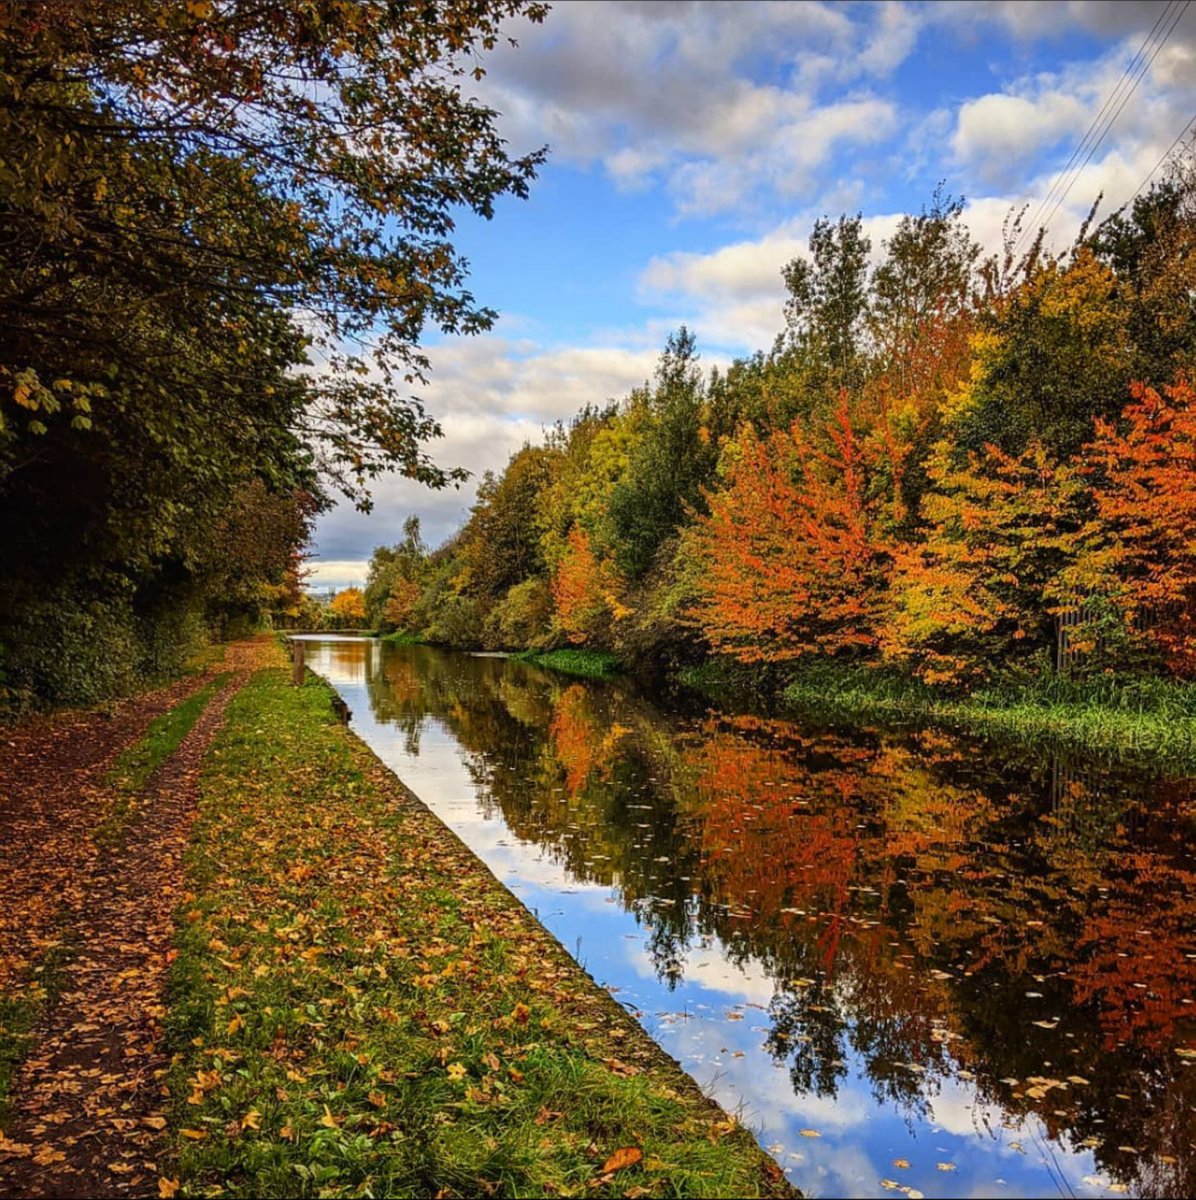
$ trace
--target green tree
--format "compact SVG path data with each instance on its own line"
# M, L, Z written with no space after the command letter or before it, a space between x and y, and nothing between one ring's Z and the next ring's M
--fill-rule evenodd
M712 481L718 453L703 425L704 390L694 335L684 325L668 339L657 368L654 388L645 398L641 425L621 477L611 491L607 513L614 540L614 558L619 571L631 581L642 577L651 566L660 547L682 524L688 511L703 506L702 488Z

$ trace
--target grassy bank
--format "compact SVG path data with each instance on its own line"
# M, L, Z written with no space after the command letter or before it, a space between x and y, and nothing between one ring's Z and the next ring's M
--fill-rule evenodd
M903 676L871 668L822 663L801 667L783 683L762 679L754 689L748 669L713 664L688 672L683 681L708 692L752 690L783 707L830 719L898 724L937 724L985 735L1126 756L1149 756L1178 765L1196 763L1196 686L1173 681L1146 679L1099 682L1050 678L1032 684L996 686L964 695L945 693Z
M396 631L391 633L382 635L377 635L382 642L397 645L420 645L424 644L423 639L419 635L406 631Z
M202 806L187 865L194 894L181 913L168 1020L173 1052L173 1169L187 1193L210 1195L751 1195L787 1193L787 1186L749 1134L716 1109L463 846L331 714L329 689L318 680L291 689L282 670L259 672L232 703L202 779Z
M526 651L513 656L518 660L567 674L587 678L609 678L622 672L623 666L614 655L598 651L566 648L547 651Z

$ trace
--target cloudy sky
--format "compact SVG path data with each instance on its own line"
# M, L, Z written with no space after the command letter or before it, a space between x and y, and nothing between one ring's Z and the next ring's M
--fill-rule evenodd
M430 339L434 373L424 399L446 434L433 448L444 465L500 469L513 450L587 403L620 396L648 377L667 333L683 321L696 331L705 363L720 363L769 344L782 323L780 269L803 245L818 215L861 211L877 248L902 212L918 210L939 181L967 199L969 222L980 241L995 246L1010 208L1024 204L1049 216L1052 235L1067 241L1100 191L1111 208L1133 194L1196 113L1196 6L1182 0L1012 0L1008 2L746 3L564 0L540 27L517 25L518 49L495 51L476 93L502 113L502 130L517 153L548 144L551 156L528 201L503 201L493 221L462 224L457 242L471 262L473 294L503 315L491 334L470 339ZM372 515L341 506L321 519L315 539L312 587L360 584L372 546L398 539L405 516L419 514L430 545L444 540L467 516L474 484L436 493L397 477L377 481ZM1120 110L1102 141L1090 136L1069 171L1067 164L1103 109L1097 132Z

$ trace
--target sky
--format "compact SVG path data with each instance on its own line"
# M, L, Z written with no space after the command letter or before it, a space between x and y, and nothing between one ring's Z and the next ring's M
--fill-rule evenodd
M419 515L427 544L440 544L465 521L483 470L500 471L512 453L585 405L621 397L649 377L667 335L683 322L695 331L707 367L768 347L783 325L781 267L803 250L818 216L860 212L877 256L902 213L919 211L939 183L966 200L966 218L979 242L995 250L1010 212L1025 205L1058 246L1069 243L1099 193L1105 213L1134 195L1196 113L1196 6L1187 0L1000 0L822 3L563 0L540 26L512 24L518 47L500 46L482 61L487 75L470 89L500 114L499 129L517 155L547 145L550 155L527 200L503 199L492 221L463 219L454 241L470 262L470 291L501 314L492 331L473 338L426 338L434 370L421 398L444 432L430 447L441 466L465 466L474 476L458 489L435 491L395 475L375 480L370 515L342 503L317 522L308 586L320 590L363 584L372 547L400 540L404 518Z

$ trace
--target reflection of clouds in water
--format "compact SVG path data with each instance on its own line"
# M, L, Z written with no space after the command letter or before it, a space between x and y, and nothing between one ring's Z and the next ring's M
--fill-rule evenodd
M767 1006L772 999L777 986L756 960L748 960L742 967L728 960L718 942L710 946L691 945L684 954L684 978L686 989L699 988L724 993L746 1002L751 1002ZM629 954L629 962L638 975L646 979L656 978L657 969L653 959L643 947L637 946Z
M945 1077L940 1080L942 1090L929 1101L930 1110L928 1116L934 1126L956 1136L1001 1139L1003 1129L1005 1139L1018 1136L1009 1130L1025 1131L1025 1121L1010 1119L1007 1124L1002 1108L978 1100L974 1088L959 1080Z

